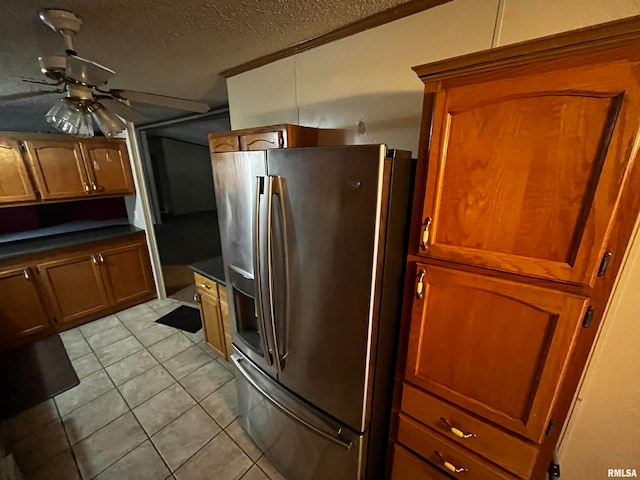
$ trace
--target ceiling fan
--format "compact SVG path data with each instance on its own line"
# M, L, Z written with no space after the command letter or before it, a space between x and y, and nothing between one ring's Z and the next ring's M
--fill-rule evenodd
M106 137L111 137L123 131L126 127L124 120L134 122L144 120L144 116L125 102L130 101L202 113L209 111L210 107L206 103L130 90L106 89L106 84L116 75L113 70L87 59L78 56L73 45L73 36L78 33L82 25L82 19L70 11L55 9L44 9L38 14L42 22L63 37L67 55L38 57L42 73L55 83L26 79L22 80L32 83L41 84L56 88L52 90L41 90L2 96L0 100L13 100L57 93L67 93L64 97L51 108L46 115L47 122L55 128L65 133L81 137L90 137L94 135L93 120Z

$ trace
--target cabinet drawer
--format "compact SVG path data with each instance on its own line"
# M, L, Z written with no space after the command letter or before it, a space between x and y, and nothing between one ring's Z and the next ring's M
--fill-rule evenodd
M218 299L218 292L217 287L217 283L201 275L194 273L195 282L197 287L205 291L209 294L214 296Z
M285 146L283 140L282 131L275 131L273 132L250 134L244 135L240 137L240 147L242 151L261 150L276 148L281 148Z
M393 463L391 480L449 480L450 477L433 468L423 461L410 453L399 445L394 444Z
M464 450L451 441L428 428L423 426L401 413L398 431L398 441L434 464L439 466L455 478L481 480L494 480L498 479L513 480L517 478L493 465L474 454Z
M473 416L406 383L403 386L401 410L458 444L479 454L506 469L520 476L528 478L534 465L538 452L538 448L480 420ZM472 434L474 435L463 439L459 434ZM457 429L458 435L452 432L452 428Z

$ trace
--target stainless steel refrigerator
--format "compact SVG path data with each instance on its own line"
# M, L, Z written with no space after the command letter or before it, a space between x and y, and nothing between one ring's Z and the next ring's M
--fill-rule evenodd
M402 286L403 269L409 211L412 164L409 152L388 151L384 145L359 145L212 154L214 179L234 345L232 360L238 370L237 381L241 426L288 480L381 479L385 452Z

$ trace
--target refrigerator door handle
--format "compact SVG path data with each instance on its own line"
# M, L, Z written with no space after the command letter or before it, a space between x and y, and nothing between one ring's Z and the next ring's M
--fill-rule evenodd
M241 356L237 354L232 354L231 359L238 370L249 383L268 401L285 414L293 419L297 422L325 438L339 445L348 450L351 449L353 443L352 441L341 438L342 431L341 427L336 430L328 431L304 419L287 408L270 395L255 381L247 370L242 364L245 359Z
M267 248L269 303L276 367L280 373L285 367L285 361L288 354L287 341L287 334L289 322L289 297L290 293L289 282L289 252L286 201L286 190L283 178L278 176L269 176L268 197L268 209L269 213L268 218ZM276 313L274 298L273 257L273 196L278 198L280 209L280 216L279 214L281 238L284 280L282 287L285 301L284 307L281 311L284 321L284 332L280 332L278 325L282 326L282 322L278 322L278 317Z
M253 236L254 242L254 277L256 296L256 311L261 331L263 350L265 360L269 366L273 365L273 360L267 339L268 338L263 308L263 301L262 280L261 265L262 251L260 237L261 239L261 217L260 213L261 197L264 191L264 186L265 178L258 176L256 179L256 190L254 228Z

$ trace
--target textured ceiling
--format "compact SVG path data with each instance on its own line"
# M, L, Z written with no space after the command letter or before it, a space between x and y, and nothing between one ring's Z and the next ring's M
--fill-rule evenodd
M227 0L209 1L187 0L54 0L48 1L0 0L0 96L43 87L21 82L20 77L41 79L37 56L64 53L62 38L39 21L37 12L42 8L59 8L72 11L83 18L84 25L74 41L78 55L112 68L117 74L110 87L125 88L204 101L215 107L227 103L225 80L217 74L226 69L294 45L376 13L407 2L403 0L354 1L350 0ZM29 100L3 101L0 105L0 131L49 131L43 117L58 96L52 95ZM181 116L187 113L176 110L144 107L139 109L152 120Z

